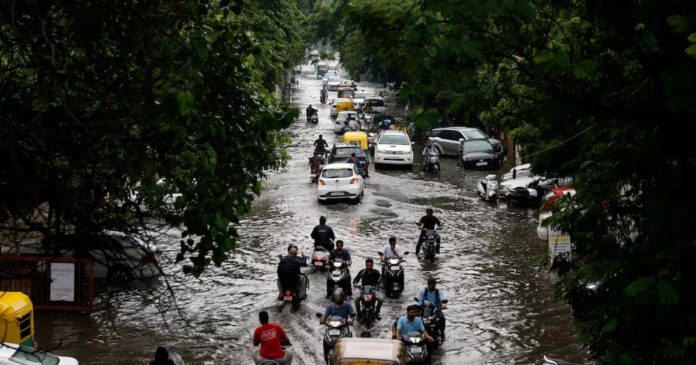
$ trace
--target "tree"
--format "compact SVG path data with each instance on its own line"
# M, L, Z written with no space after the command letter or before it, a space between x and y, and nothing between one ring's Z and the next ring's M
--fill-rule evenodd
M162 219L170 225L185 227L178 260L189 259L184 271L199 275L212 260L218 266L235 245L235 222L250 211L254 194L260 194L260 180L267 170L281 167L287 157L282 147L288 140L280 130L297 117L297 111L279 104L268 90L281 76L282 68L292 64L301 52L299 24L280 21L286 16L299 16L294 2L276 1L273 15L265 12L270 3L173 1L157 2L94 2L78 4L7 3L0 7L0 110L0 221L22 230L40 232L46 243L71 232L98 233L106 230L135 231L134 222L140 222L140 229L151 218ZM37 207L45 202L50 209L44 220L36 220ZM173 205L165 202L175 192L182 194Z
M573 177L578 193L567 207L554 213L554 222L570 233L575 241L574 255L568 260L557 262L553 268L563 277L558 290L570 304L592 300L592 309L585 313L580 327L594 359L607 364L660 363L691 364L696 352L696 274L693 263L696 259L693 207L696 199L692 194L680 194L696 183L693 143L696 97L691 84L696 74L696 3L685 1L598 2L594 1L451 1L406 2L353 0L336 2L334 15L339 23L334 40L358 39L369 46L361 49L342 42L352 71L395 69L403 79L402 94L416 104L425 124L444 118L466 118L466 114L479 114L486 125L509 127L523 147L523 154L539 173ZM372 64L367 51L376 46L379 62ZM600 283L596 292L586 290L588 283Z

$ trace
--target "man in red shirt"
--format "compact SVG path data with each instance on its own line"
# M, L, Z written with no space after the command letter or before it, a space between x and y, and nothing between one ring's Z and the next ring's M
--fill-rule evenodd
M290 341L281 326L275 323L269 323L269 314L265 311L260 311L259 316L261 326L257 327L253 336L253 342L254 346L260 345L260 350L253 355L255 364L259 364L265 359L273 360L281 364L288 365L292 363L293 354L286 349L285 352L280 345L291 346Z

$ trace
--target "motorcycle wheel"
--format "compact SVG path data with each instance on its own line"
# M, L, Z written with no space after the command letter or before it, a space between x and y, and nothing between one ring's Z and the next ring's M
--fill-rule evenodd
M365 309L363 315L364 325L366 329L370 329L372 325L373 320L372 311L368 309Z
M300 305L300 300L298 296L294 296L291 305L291 312L294 312L298 310Z

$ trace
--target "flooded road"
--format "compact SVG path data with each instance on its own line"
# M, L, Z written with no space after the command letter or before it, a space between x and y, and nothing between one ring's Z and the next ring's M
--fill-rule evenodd
M344 203L318 205L315 185L309 184L308 158L313 150L312 143L320 133L332 144L335 138L328 104L318 104L321 81L315 78L312 67L305 65L292 101L303 112L289 132L293 142L287 149L292 158L285 169L268 175L262 195L254 204L254 214L241 222L239 247L220 268L211 268L198 279L183 277L180 265L172 262L178 246L177 232L159 238L161 248L170 259L162 264L169 277L167 283L160 279L141 287L97 293L97 310L90 316L36 314L36 327L39 344L48 349L63 341L56 353L74 356L83 364L143 364L152 360L156 346L164 344L175 345L187 364L251 364L251 334L258 323L258 310L269 310L272 322L279 322L286 330L294 346L295 364L322 364L322 328L313 313L325 311L325 279L320 273L310 274L308 297L297 313L277 312L275 273L279 255L284 254L289 243L295 243L307 254L311 252L312 242L309 235L321 215L326 216L338 239L342 239L353 258L352 276L364 267L364 260L382 250L389 236L396 236L401 247L414 252L418 233L416 223L430 206L442 222L442 252L433 263L420 262L411 254L405 263L406 287L400 299L386 299L380 320L370 331L373 337L390 337L389 323L404 312L428 277L436 277L448 300L447 319L447 342L434 353L433 364L538 364L543 354L552 354L570 361L582 362L584 353L575 334L572 317L567 306L553 301L552 282L545 270L539 272L536 262L540 252L535 233L536 219L534 211L486 203L477 198L474 183L490 172L465 171L452 159L443 159L441 177L427 176L420 172L418 159L413 171L371 169L362 203L355 205ZM318 126L305 123L304 110L309 102L320 110ZM418 156L423 146L419 141L413 149ZM378 91L373 86L361 84L360 89ZM358 323L353 329L354 334L364 330Z

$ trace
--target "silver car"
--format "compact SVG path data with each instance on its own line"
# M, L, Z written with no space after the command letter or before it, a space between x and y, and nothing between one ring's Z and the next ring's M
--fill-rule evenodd
M441 154L444 155L457 156L457 155L462 139L466 141L471 140L476 140L485 139L489 141L494 148L496 155L501 160L505 152L502 142L497 139L491 138L477 128L465 127L445 127L433 129L429 137L429 141L433 142L440 150Z

